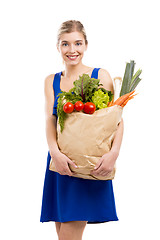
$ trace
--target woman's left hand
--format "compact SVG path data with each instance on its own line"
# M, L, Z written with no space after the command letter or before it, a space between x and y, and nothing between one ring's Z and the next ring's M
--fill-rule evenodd
M97 175L106 176L113 171L116 159L117 159L118 155L118 153L114 152L111 150L110 151L102 156L99 160L95 167L96 168L95 170L91 170L90 174Z

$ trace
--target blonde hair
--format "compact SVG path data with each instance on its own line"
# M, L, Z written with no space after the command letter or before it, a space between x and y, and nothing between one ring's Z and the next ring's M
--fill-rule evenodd
M85 30L83 25L80 21L72 20L68 20L70 21L66 21L62 23L58 31L57 42L57 44L59 44L60 38L62 34L66 33L70 33L76 31L80 32L81 33L82 33L85 40L85 43L87 46L88 42Z

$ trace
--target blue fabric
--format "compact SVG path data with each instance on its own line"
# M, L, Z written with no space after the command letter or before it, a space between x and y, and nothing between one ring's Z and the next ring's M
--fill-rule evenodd
M118 219L116 209L113 189L112 180L92 180L73 177L66 175L60 175L59 173L55 172L49 170L49 166L51 157L49 151L48 151L46 171L45 175L43 191L41 212L40 221L41 222L55 221L56 222L79 221L88 221L88 223L101 223L111 221L117 221ZM53 85L55 96L55 102L57 102L57 94L61 91L60 86L60 79L62 72L55 74ZM94 68L91 77L94 78L98 78L98 72L100 68ZM54 105L53 112L56 116L56 103Z
M58 100L59 96L56 96L61 92L62 92L60 88L60 81L62 72L58 72L60 73L56 73L54 77L53 83L54 95L54 100L55 98L54 102L53 111L53 115L56 115L57 117L57 108Z
M91 78L99 79L98 78L98 72L100 68L94 68L92 72Z

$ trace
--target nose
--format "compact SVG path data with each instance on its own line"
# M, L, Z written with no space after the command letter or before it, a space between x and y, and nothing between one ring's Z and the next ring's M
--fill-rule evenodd
M70 45L70 49L69 49L71 53L74 53L75 51L75 46L76 45L72 44Z

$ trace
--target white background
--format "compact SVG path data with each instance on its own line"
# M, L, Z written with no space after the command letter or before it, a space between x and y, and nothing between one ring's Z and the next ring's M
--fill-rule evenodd
M135 70L142 69L142 80L135 91L139 93L126 107L123 114L124 124L124 134L120 154L117 160L117 173L113 182L118 216L120 221L87 226L84 232L83 239L108 239L112 240L120 238L126 240L150 238L155 240L160 239L159 228L160 201L159 186L159 120L159 66L160 44L159 26L160 18L158 0L146 1L137 0L133 1L118 0L106 1L99 0L94 2L86 1L60 1L38 0L16 1L7 0L0 3L1 42L0 47L0 78L1 82L0 95L1 122L0 127L1 146L0 157L0 222L2 239L48 239L57 239L54 222L46 223L39 223L40 215L42 194L48 147L45 135L44 97L44 78L51 73L55 73L64 69L61 58L56 48L57 30L62 22L71 19L80 20L84 25L88 36L89 46L84 58L84 63L93 67L99 67L107 69L112 77L119 76L123 77L126 62L133 59L136 63Z

